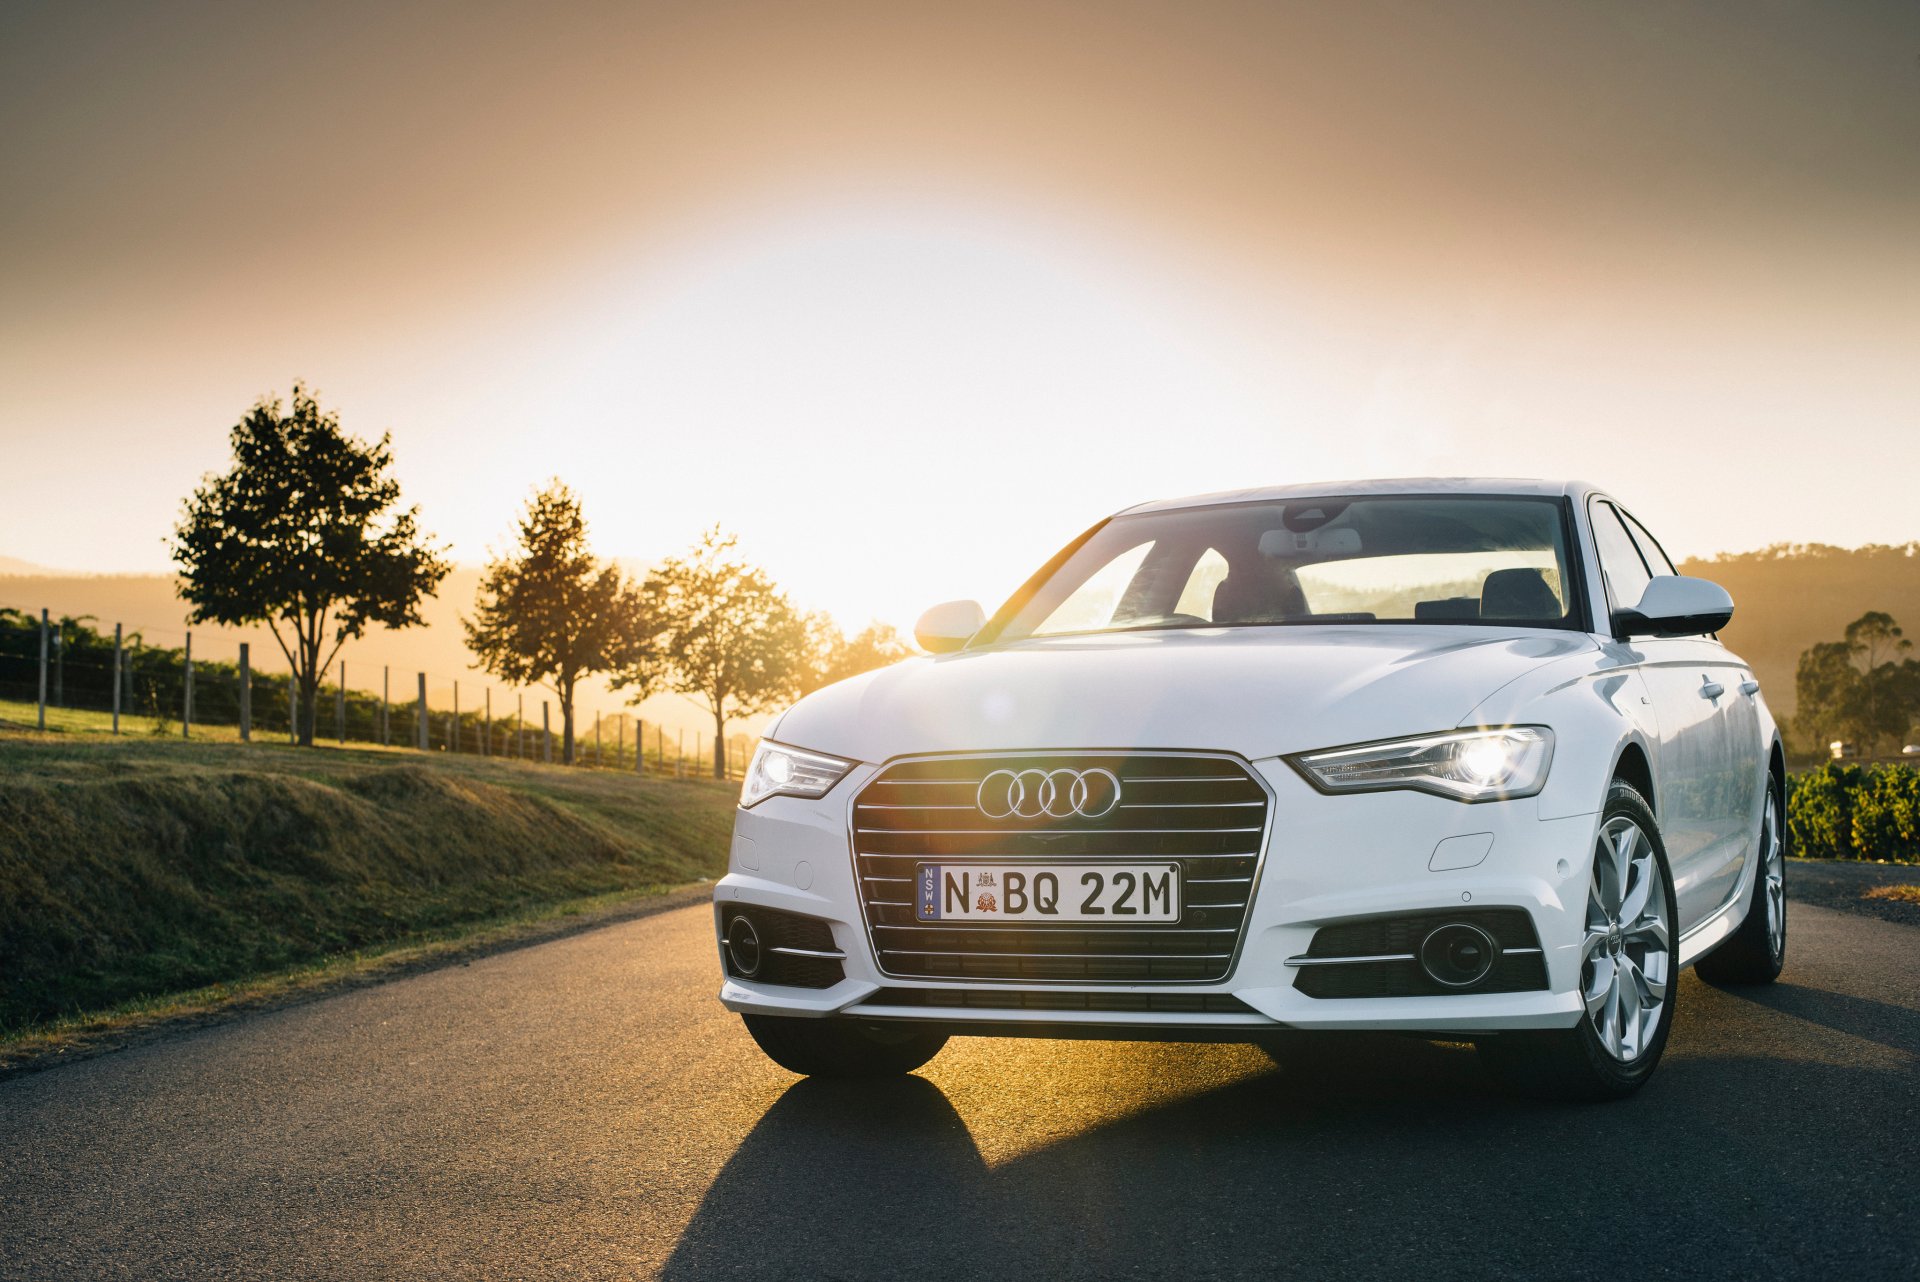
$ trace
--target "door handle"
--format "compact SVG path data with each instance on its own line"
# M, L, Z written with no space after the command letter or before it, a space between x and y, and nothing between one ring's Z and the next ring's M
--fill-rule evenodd
M1701 697L1711 701L1716 700L1724 694L1724 687L1703 676L1703 684L1699 692Z
M1742 694L1750 697L1756 695L1761 687L1756 680L1748 679L1741 682L1739 689Z

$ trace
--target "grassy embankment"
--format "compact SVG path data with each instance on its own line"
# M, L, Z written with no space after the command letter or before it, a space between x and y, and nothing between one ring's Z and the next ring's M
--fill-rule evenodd
M0 729L0 1061L99 1030L313 986L485 937L498 939L559 915L612 908L723 871L735 792L719 784L377 749L316 749L96 735L77 727L63 734Z
M112 717L110 712L50 706L46 711L47 733L51 735L96 735L111 738ZM180 722L176 719L157 719L151 716L126 712L121 717L122 737L167 741L182 739ZM33 731L37 726L38 709L34 702L0 699L0 735L10 731ZM238 731L236 726L200 724L192 728L192 740L219 743L238 743ZM285 726L277 736L256 734L256 740L286 742Z

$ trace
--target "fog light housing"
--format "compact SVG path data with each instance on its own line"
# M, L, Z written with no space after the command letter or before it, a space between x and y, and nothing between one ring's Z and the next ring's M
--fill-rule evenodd
M1423 971L1435 982L1449 988L1470 988L1484 981L1491 972L1499 951L1491 937L1477 926L1457 922L1443 925L1430 932L1422 942L1418 956Z
M736 914L728 923L724 938L729 957L737 973L743 978L752 979L758 975L763 961L763 952L758 933L750 919L745 914Z

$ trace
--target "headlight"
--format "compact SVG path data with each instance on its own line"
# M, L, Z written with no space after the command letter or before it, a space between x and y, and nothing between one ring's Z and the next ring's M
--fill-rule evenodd
M752 806L772 795L788 795L806 798L819 798L830 790L854 766L853 762L763 740L757 748L747 770L739 803L743 808Z
M1287 760L1323 792L1349 792L1414 789L1469 803L1533 796L1544 787L1553 753L1553 733L1545 727L1520 726L1448 732L1290 756Z

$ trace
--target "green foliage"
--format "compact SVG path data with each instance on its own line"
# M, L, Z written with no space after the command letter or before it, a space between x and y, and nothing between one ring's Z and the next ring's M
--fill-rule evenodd
M230 433L234 466L225 474L208 476L187 500L169 546L181 570L180 594L193 605L189 621L231 625L267 623L299 678L306 715L300 741L311 745L318 683L343 642L361 635L370 623L399 629L421 623L418 606L451 569L418 528L417 509L400 510L389 436L370 445L345 435L335 412L323 412L314 394L296 381L290 412L277 397L262 398Z
M514 685L542 684L554 691L562 707L562 760L571 765L575 755L575 689L584 676L624 666L634 668L646 635L640 596L614 565L597 562L589 547L587 526L579 499L557 478L533 494L519 522L515 549L489 562L477 593L473 618L461 620L468 644L487 671Z
M1905 862L1920 861L1920 772L1904 766L1888 765L1869 769L1865 785L1856 795L1852 819L1853 845L1864 857Z
M287 748L132 740L60 742L0 738L0 1028L254 975L583 896L690 881L723 870L734 801L732 791L703 784L531 767L470 757L423 759L374 751L297 753Z
M707 708L715 723L714 777L725 777L725 726L729 718L771 709L794 697L806 686L810 651L808 621L762 571L734 555L738 540L715 527L684 557L665 560L649 574L642 589L650 636L615 678L614 685L644 691L658 685L693 698Z
M1814 858L1920 861L1920 770L1898 763L1865 766L1830 761L1819 768L1791 778L1788 796L1788 827L1794 854Z
M1817 769L1791 777L1787 802L1788 826L1793 852L1804 857L1838 859L1855 858L1852 836L1852 804L1864 773L1864 767L1831 761Z

